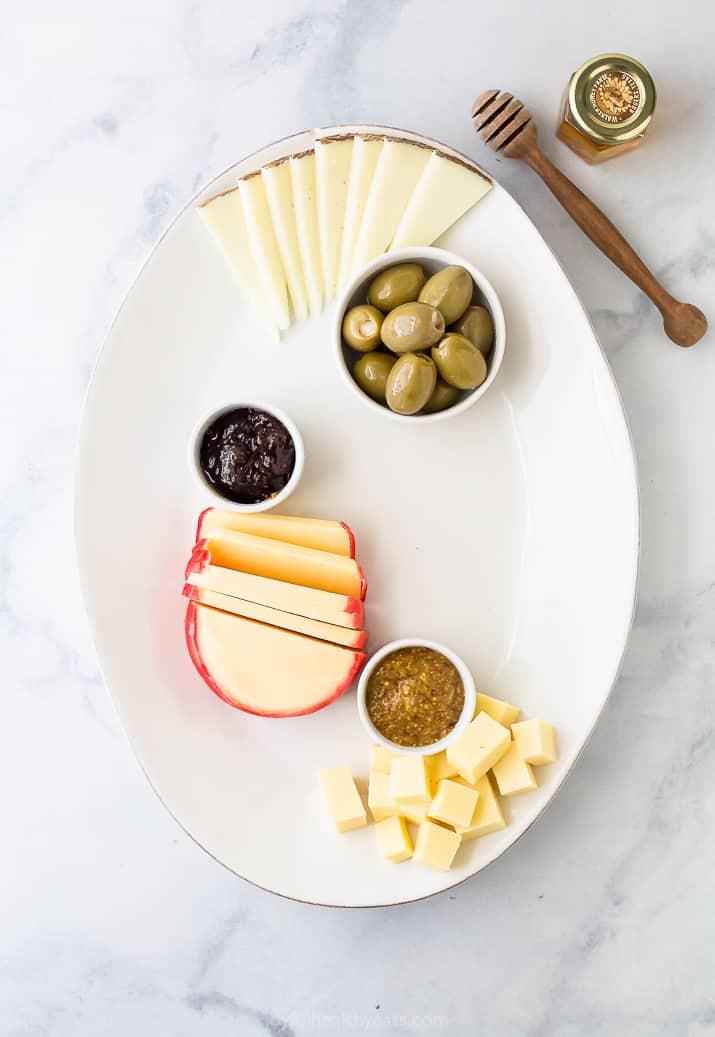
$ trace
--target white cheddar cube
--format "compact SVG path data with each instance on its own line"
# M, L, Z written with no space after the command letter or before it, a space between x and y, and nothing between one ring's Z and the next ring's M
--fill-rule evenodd
M469 825L474 814L479 795L478 791L465 784L448 779L443 779L440 783L436 794L428 810L428 818L443 822L457 829Z
M454 777L458 773L456 767L448 761L446 754L444 750L439 753L426 758L426 763L429 777L433 786L434 792L442 779Z
M406 803L398 803L398 814L411 822L418 825L427 818L427 814L430 804L429 799L423 802L410 804Z
M319 775L320 782L329 811L337 832L341 833L367 825L367 819L364 807L353 778L347 765L321 771Z
M413 853L412 844L404 818L394 816L378 822L375 827L379 853L385 859L393 863L398 863L409 859Z
M399 804L412 804L430 801L430 792L424 758L418 755L396 756L392 762L390 776L390 797Z
M455 766L459 774L469 782L474 783L493 766L508 749L512 740L509 730L482 711L447 748L447 760Z
M416 863L433 868L446 871L450 869L461 842L461 835L447 828L428 820L420 824L414 850L413 859Z
M508 728L517 721L521 711L519 708L501 700L485 695L478 693L477 696L475 715L481 712L485 712L499 723Z
M392 762L396 755L381 745L375 744L371 746L370 773L377 773L389 775Z
M479 794L473 817L466 827L457 829L463 840L466 841L490 834L506 827L506 825L498 799L494 791L489 775L483 775L476 783L474 787Z
M500 794L506 797L515 795L530 791L536 788L537 784L532 767L520 757L516 743L512 743L508 750L492 768Z
M369 776L368 791L368 806L373 817L377 821L400 814L401 811L390 795L390 778L388 774L371 771Z
M557 757L554 730L552 726L536 718L512 724L512 734L520 756L527 763L533 765L543 765L555 762Z

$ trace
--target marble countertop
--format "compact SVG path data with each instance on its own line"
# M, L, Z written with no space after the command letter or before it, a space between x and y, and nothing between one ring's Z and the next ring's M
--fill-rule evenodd
M691 0L684 18L666 0L642 0L590 10L563 0L537 5L477 5L464 0L365 0L359 3L277 1L248 6L220 0L41 3L7 8L0 38L3 78L0 195L2 297L0 619L3 718L0 730L0 1033L21 1037L124 1037L128 1032L290 1037L353 1032L529 1035L702 1035L715 1032L715 949L713 627L715 608L714 335L687 353L665 341L656 311L587 242L529 171L483 150L470 128L469 103L484 88L501 85L526 100L540 123L545 150L610 212L674 293L714 313L715 273L713 12L710 0ZM518 198L560 258L589 310L619 383L637 447L642 494L643 538L640 601L622 675L582 760L543 819L495 866L450 893L406 907L362 912L312 908L267 895L225 872L185 836L152 793L130 750L98 671L76 580L72 524L73 469L82 400L92 365L116 308L155 241L188 198L212 176L261 144L300 128L348 121L385 123L419 129L473 154ZM650 140L636 154L589 169L553 138L552 130L566 77L588 56L615 47L641 58L654 74L661 96Z

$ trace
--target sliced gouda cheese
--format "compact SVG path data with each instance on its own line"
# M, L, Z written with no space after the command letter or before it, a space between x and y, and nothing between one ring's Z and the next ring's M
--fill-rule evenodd
M217 529L210 532L205 542L200 542L198 546L208 551L212 564L299 585L364 599L367 587L363 572L354 560L343 556L231 530Z
M322 265L324 295L327 300L333 297L336 288L344 221L353 142L352 138L317 141L315 146L319 236Z
M338 281L338 287L343 286L348 280L352 266L352 257L355 244L360 228L373 176L383 145L383 141L356 137L354 141L351 162L341 247Z
M184 596L214 608L236 615L296 632L321 640L357 649L364 648L367 640L367 632L297 615L228 595L187 584L184 589Z
M258 173L239 180L238 189L242 204L245 222L255 264L259 274L264 294L276 325L281 331L290 327L290 318L286 280L276 241L262 177Z
M323 303L323 293L322 270L318 226L315 165L315 155L313 151L290 158L290 169L293 193L293 200L297 234L310 313L315 316L321 312Z
M203 679L220 698L246 711L266 716L294 716L312 712L330 703L346 690L357 675L365 659L363 652L335 645L213 609L191 601L187 607L186 638L192 660Z
M271 215L276 240L288 286L294 314L299 320L308 316L308 304L294 211L292 184L288 159L263 167L261 172Z
M354 629L361 629L364 619L364 607L361 600L352 597L286 583L209 564L207 552L199 547L193 554L186 571L186 580L189 584L311 618Z
M220 508L209 508L202 513L199 519L196 537L197 541L206 537L212 530L223 528L253 534L354 558L355 546L353 534L347 525L336 521L269 514L247 514Z
M403 214L392 241L392 249L422 245L430 245L489 191L492 185L487 178L457 161L434 152L426 165Z

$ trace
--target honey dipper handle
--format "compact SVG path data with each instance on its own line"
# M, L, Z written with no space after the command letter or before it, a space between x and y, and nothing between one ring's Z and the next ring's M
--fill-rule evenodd
M662 315L666 333L671 340L681 346L690 346L702 338L707 329L707 319L697 307L677 300L667 292L646 266L635 251L602 211L568 178L553 164L537 145L533 144L519 155L541 177L545 184L592 242L650 298Z

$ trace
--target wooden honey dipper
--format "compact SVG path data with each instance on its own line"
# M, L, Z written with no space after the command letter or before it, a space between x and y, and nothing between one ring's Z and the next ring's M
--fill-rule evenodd
M475 128L485 142L496 151L502 151L506 157L521 159L535 171L581 229L602 252L648 296L661 313L666 335L679 346L690 346L702 338L708 327L704 314L694 305L678 301L668 293L613 224L591 200L549 160L537 144L537 128L528 110L510 93L488 90L478 97L472 108L472 117Z

